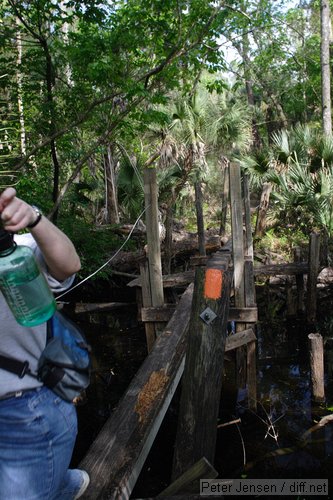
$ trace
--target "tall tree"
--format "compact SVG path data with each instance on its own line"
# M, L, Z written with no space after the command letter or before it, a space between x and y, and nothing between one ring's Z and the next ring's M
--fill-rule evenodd
M323 132L325 136L332 136L332 122L331 99L331 79L330 75L331 71L330 56L331 26L330 5L328 0L321 0L320 4L321 12L321 47L320 51L321 55L321 65L322 87L322 118Z

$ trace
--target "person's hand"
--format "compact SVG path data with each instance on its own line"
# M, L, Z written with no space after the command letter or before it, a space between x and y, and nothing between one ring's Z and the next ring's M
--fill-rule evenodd
M36 218L36 211L27 203L16 196L16 190L10 187L5 189L0 196L0 216L4 227L7 231L16 232L26 227L34 222Z

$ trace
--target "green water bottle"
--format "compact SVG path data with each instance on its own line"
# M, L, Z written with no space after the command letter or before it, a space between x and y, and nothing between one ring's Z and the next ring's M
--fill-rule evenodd
M38 325L48 320L53 314L56 308L55 300L43 273L42 273L30 248L26 246L20 246L15 243L13 239L13 235L0 228L0 289L4 296L9 307L18 323L29 327Z

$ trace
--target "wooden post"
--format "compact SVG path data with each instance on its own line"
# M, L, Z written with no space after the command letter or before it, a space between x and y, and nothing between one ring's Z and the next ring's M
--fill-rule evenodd
M245 221L245 227L246 231L245 240L245 248L244 252L245 256L253 260L254 255L253 246L253 242L251 222L250 198L249 184L248 175L244 175L243 180L244 201Z
M250 199L249 182L248 175L243 175L244 206L245 216L245 228L246 232L245 237L245 253L244 272L245 303L246 307L252 307L256 305L255 290L255 285L253 267L253 257L254 257L251 221ZM251 410L256 411L257 407L257 391L256 368L256 339L247 344L247 350L246 354L247 360L246 376L248 399L248 405Z
M303 313L304 309L304 275L300 274L301 275L297 274L295 276L296 282L297 298L296 302L297 312L298 314ZM301 251L299 247L294 248L294 262L296 263L300 263L301 261Z
M230 183L231 224L232 228L233 261L234 265L234 299L236 307L245 308L245 302L244 264L244 246L243 223L243 206L241 188L241 171L239 163L232 162L229 169ZM245 387L246 381L246 355L245 348L239 348L236 353L236 370L238 387ZM244 323L236 322L236 332L243 331L246 327Z
M319 261L320 239L320 234L313 232L310 236L309 253L309 257L308 261L309 265L308 275L307 290L307 322L311 324L315 322L316 317L317 305L317 281L319 269Z
M206 256L205 243L204 225L203 210L203 199L201 183L198 179L194 184L195 190L195 202L197 222L198 241L199 253L200 256Z
M220 228L219 232L220 236L225 236L226 230L226 224L228 212L229 200L229 164L228 159L224 158L221 165L222 171L222 182L223 190L222 194L221 211L221 215Z
M228 270L228 262L230 257L225 254L219 254L209 261L206 269L200 267L196 269L194 292L189 329L189 338L182 387L178 425L176 440L172 475L174 480L189 469L194 463L204 457L210 462L214 462L217 427L217 422L223 374L223 366L230 292L230 276Z
M310 361L311 373L312 389L313 399L316 403L320 403L325 401L324 374L324 355L323 340L322 336L318 333L312 333L308 335L310 343Z
M140 263L141 288L142 298L142 303L143 307L152 307L152 301L150 285L149 273L148 268L147 261ZM154 323L146 322L145 325L146 341L148 354L152 348L156 338L156 334L155 327Z
M243 207L241 191L241 180L240 167L239 163L234 162L230 164L229 174L230 172L230 187L231 209L232 240L233 250L234 272L234 282L235 304L238 307L245 307L244 281L244 249L243 226L243 220L242 207Z
M146 213L146 221L147 239L148 251L149 273L150 281L152 306L156 307L163 306L164 302L161 259L158 216L158 191L156 173L156 168L144 168L144 189Z
M248 404L249 408L256 412L257 406L257 389L256 366L256 339L247 344L247 384Z

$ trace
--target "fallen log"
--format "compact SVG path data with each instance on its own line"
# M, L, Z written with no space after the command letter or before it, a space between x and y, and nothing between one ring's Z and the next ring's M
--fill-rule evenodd
M142 249L131 252L122 251L117 253L114 258L110 261L110 267L114 267L118 271L131 271L135 270L139 273L140 260L146 258L146 254L143 248ZM180 256L189 256L198 252L198 247L197 236L190 234L187 238L182 240L173 242L173 247L172 249L173 257ZM219 235L208 235L206 238L206 253L209 254L215 252L221 248L221 240ZM161 254L163 260L164 255L164 250L162 245Z
M162 276L163 282L163 288L181 287L186 286L194 281L195 271L192 270L181 273L166 275ZM132 287L141 287L141 277L138 277L133 280L126 285Z
M78 303L74 304L74 314L80 314L90 312L106 312L115 310L121 308L134 306L137 304L134 302L130 303L116 302L110 302L106 303Z

